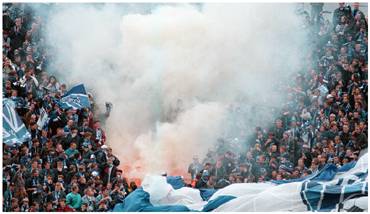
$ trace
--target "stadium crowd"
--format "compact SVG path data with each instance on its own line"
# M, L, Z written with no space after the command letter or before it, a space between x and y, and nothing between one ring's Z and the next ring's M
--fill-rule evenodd
M245 140L247 150L240 153L232 149L228 150L226 144L230 143L224 139L220 140L218 148L208 153L206 158L201 162L197 156L187 169L192 178L192 184L197 188L219 188L234 183L291 179L303 177L322 169L328 163L332 163L339 167L349 162L357 160L362 149L367 148L368 122L367 102L368 98L368 29L367 18L359 9L359 3L353 3L352 7L343 3L339 3L339 7L334 11L331 22L324 18L323 3L311 3L311 16L305 11L299 11L304 21L304 27L309 35L309 43L313 45L308 50L303 69L295 75L287 85L288 102L283 104L283 111L269 127L256 127L254 138Z
M85 108L78 110L70 108L62 109L57 103L67 91L66 84L59 82L57 78L49 73L46 69L51 57L44 42L43 33L43 19L39 16L26 4L11 4L4 4L3 19L3 98L11 99L16 105L16 110L31 135L31 140L20 145L10 145L3 143L3 211L19 211L23 212L42 211L108 211L118 202L122 201L125 196L137 188L134 182L129 183L122 175L122 170L118 169L120 162L116 156L112 153L112 149L105 144L105 134L101 127L100 121L94 117L93 97L89 94L91 109ZM45 109L49 116L49 122L41 128L38 123L42 109Z
M66 84L60 83L56 77L50 74L47 70L51 57L43 37L43 18L34 13L26 4L7 4L3 14L3 98L9 98L16 103L18 113L31 135L31 140L20 145L8 145L3 143L3 211L107 211L112 209L116 203L122 202L126 196L137 188L135 182L129 182L118 168L120 161L105 143L105 134L94 114L93 96L89 95L93 107L79 110L60 108L57 101L68 91ZM368 38L367 19L354 3L353 8L341 3L339 8L335 10L332 23L321 21L320 6L315 5L317 17L310 17L306 14L306 28L311 34L312 49L306 59L307 66L292 79L288 92L289 101L285 103L283 112L271 127L257 127L255 131L255 139L247 141L247 151L238 154L222 149L227 142L221 141L219 150L209 153L202 163L196 156L188 170L193 179L192 185L197 188L219 188L231 183L244 182L261 182L273 179L278 180L302 177L321 169L327 163L333 163L339 166L357 159L361 150L367 147L367 73L368 65L367 52ZM46 126L39 127L38 122L42 108L48 112L50 119Z

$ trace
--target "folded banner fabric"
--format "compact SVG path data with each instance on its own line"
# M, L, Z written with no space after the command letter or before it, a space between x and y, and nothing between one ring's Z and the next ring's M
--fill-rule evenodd
M367 204L363 202L368 194L368 156L366 152L358 161L349 163L339 168L332 164L328 164L321 170L311 175L304 178L291 180L266 182L264 183L242 183L232 184L221 189L215 190L211 189L205 190L201 190L183 186L177 177L167 178L162 176L150 175L145 177L140 188L128 195L124 202L116 205L113 211L119 212L124 211L128 212L133 211L170 211L174 212L179 211L206 211L231 212L292 211L343 211L347 210L367 211ZM207 192L208 196L204 197L204 192Z

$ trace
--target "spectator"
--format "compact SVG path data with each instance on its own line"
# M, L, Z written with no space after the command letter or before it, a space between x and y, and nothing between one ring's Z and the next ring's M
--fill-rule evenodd
M66 195L64 191L64 189L62 183L58 182L57 181L55 185L55 189L52 193L52 201L54 205L57 205L60 199L66 199Z
M109 195L109 189L106 188L101 191L101 193L97 196L96 200L98 204L98 212L99 210L103 211L106 211L110 206L112 202L112 198Z
M94 134L95 144L99 147L105 144L105 142L106 138L105 133L101 128L100 121L95 121L94 126Z
M70 207L70 206L66 204L66 199L60 199L59 202L58 209L57 207L56 212L71 212L76 211Z
M94 192L92 188L91 187L87 187L89 188L85 189L85 193L83 197L82 198L82 204L85 204L86 206L86 207L84 211L91 212L95 211L97 206L96 199L94 196Z
M79 193L79 189L78 185L73 185L71 189L71 191L66 197L66 204L75 210L79 210L81 206L81 195Z
M188 168L188 173L192 174L191 175L192 180L194 180L196 175L201 171L203 167L202 166L199 161L199 159L196 155L193 159L193 163L190 164Z

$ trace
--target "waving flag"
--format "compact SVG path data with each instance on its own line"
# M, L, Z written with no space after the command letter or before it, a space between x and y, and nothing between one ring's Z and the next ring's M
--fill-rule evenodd
M188 187L174 188L174 184L171 180L161 176L147 176L143 181L142 186L128 195L124 202L116 205L113 211L121 212L122 211L170 211L174 212L179 211L201 211L206 212L210 211L223 212L246 212L293 211L297 212L310 211L348 211L352 210L361 211L367 211L367 204L364 202L368 195L368 182L367 177L368 169L367 152L358 160L356 164L350 163L339 168L332 164L328 164L320 171L304 178L279 182L251 183L241 183L233 184L212 192L211 196L206 198L201 196L204 191Z
M41 108L40 114L39 118L37 122L38 128L40 130L42 130L48 122L49 121L49 117L48 114L44 108Z
M10 145L21 144L26 141L30 140L31 136L24 124L18 115L15 109L15 105L16 105L12 100L8 99L4 99L3 102L3 143Z
M90 108L90 102L88 96L87 96L85 88L83 84L78 84L80 85L75 86L66 93L59 101L59 106L64 109L71 108L79 109L84 108Z

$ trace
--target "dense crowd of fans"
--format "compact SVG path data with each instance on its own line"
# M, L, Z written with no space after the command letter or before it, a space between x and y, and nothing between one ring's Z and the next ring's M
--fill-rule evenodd
M309 48L304 64L304 69L291 79L287 90L288 102L284 103L281 114L270 127L255 127L255 138L246 140L248 150L241 153L225 149L230 142L221 139L218 148L209 152L206 158L201 162L196 156L187 170L192 178L192 185L198 188L219 188L234 183L291 179L303 177L322 169L328 163L332 163L339 167L349 162L357 160L362 150L367 147L368 125L367 101L368 97L368 29L367 18L359 9L359 3L353 3L352 7L341 2L333 14L332 23L324 18L323 3L312 3L311 17L306 11L299 11L304 21L304 27L310 36L308 41L313 46Z
M38 16L27 4L4 4L3 19L3 98L8 98L15 102L17 111L31 135L31 140L20 145L11 145L3 144L3 211L10 211L108 211L118 202L122 201L125 196L137 188L133 181L129 184L118 167L120 163L117 157L113 155L112 149L105 144L105 134L99 121L94 118L94 106L80 110L60 108L57 101L68 91L66 85L60 82L46 70L50 57L44 43L42 17ZM43 127L37 126L42 107L49 114L49 122ZM93 97L89 95L90 101L93 105Z
M43 32L43 18L34 13L26 4L6 4L3 13L3 98L9 98L16 103L18 113L31 135L31 140L20 145L9 146L3 143L3 211L107 211L112 209L116 203L122 202L125 197L137 188L135 182L128 183L118 168L120 161L105 143L105 135L100 123L94 116L94 106L80 110L60 108L57 101L68 91L66 84L61 83L46 70L51 57L44 43ZM311 34L312 49L306 59L307 67L294 78L289 91L289 102L285 103L283 112L272 127L256 128L254 140L246 142L248 150L241 155L222 149L227 142L220 140L220 146L217 151L209 153L202 164L196 157L188 170L193 180L192 185L197 188L218 188L232 183L245 182L260 182L273 179L278 180L302 177L321 169L326 163L333 163L339 166L357 159L361 150L367 147L367 71L368 67L367 50L367 19L355 4L354 8L341 4L334 14L332 23L321 20L322 5L312 5L313 10L311 18L306 13L306 28ZM47 126L39 127L37 123L41 113L41 108L45 109L50 119ZM92 104L94 98L89 95Z

